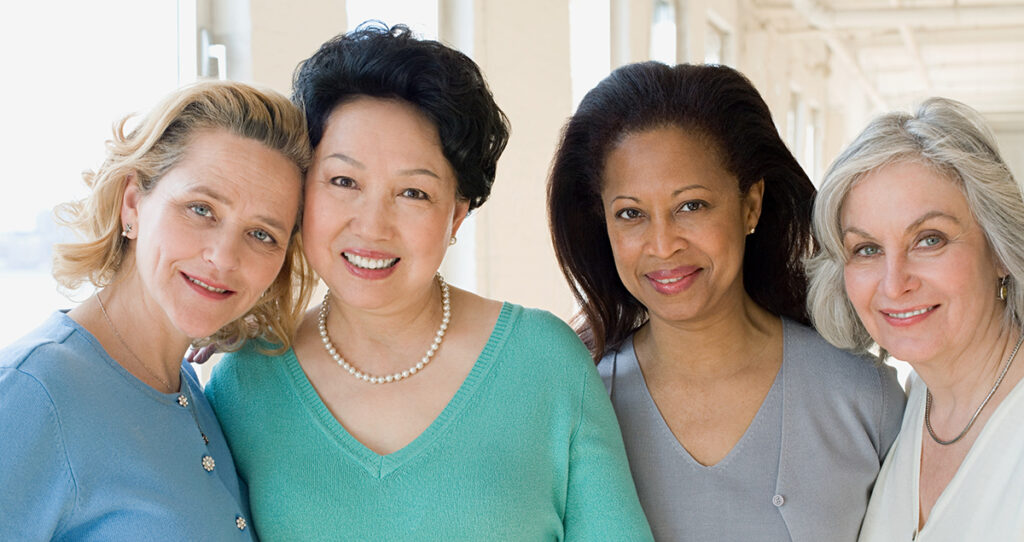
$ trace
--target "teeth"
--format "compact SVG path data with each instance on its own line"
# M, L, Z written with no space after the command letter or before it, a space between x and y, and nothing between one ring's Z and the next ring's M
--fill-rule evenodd
M662 279L653 279L657 282L661 284L669 284L674 283L680 281L684 277L676 277L678 278Z
M901 319L909 318L915 316L926 313L933 309L933 307L926 307L918 310L898 313L886 313L889 317Z
M216 293L225 293L229 290L218 288L213 287L197 279L191 277L187 277L189 281L209 291Z
M372 270L387 268L393 266L398 260L398 258L382 259L378 259L366 258L355 254L343 253L343 255L349 262L358 267L366 269L374 269Z

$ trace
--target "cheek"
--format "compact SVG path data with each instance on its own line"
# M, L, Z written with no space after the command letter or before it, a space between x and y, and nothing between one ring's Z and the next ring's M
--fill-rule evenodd
M865 317L871 313L870 304L875 288L876 282L871 272L865 269L847 265L844 269L844 283L847 296L857 313L861 316L862 320L866 320Z

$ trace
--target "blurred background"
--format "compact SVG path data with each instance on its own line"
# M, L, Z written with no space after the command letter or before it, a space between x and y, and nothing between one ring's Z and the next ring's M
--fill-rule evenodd
M0 200L0 325L0 344L7 344L36 326L53 310L68 307L92 293L89 287L63 296L49 274L51 244L67 236L51 220L54 204L85 195L80 171L98 167L114 120L145 110L171 89L203 78L226 78L267 86L289 95L292 70L325 40L368 19L407 24L423 37L441 40L467 53L482 67L498 102L512 121L512 139L501 161L492 199L470 218L442 268L451 282L489 297L547 309L568 320L575 306L555 263L545 217L545 178L561 127L585 93L618 65L643 60L728 64L747 74L771 107L778 130L816 184L839 151L879 112L911 108L925 97L939 95L961 100L981 111L997 134L1002 153L1017 176L1024 174L1024 1L994 0L347 0L108 0L36 2L6 2L0 22L0 61L5 124L0 140L4 192Z

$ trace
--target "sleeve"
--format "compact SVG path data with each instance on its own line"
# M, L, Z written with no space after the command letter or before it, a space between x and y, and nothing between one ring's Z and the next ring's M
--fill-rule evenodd
M76 497L76 489L59 418L52 401L44 386L32 376L16 369L0 369L0 457L3 461L0 476L0 540L49 540L57 534L73 511Z
M580 420L570 442L569 473L566 510L564 519L565 541L637 541L654 540L639 502L628 464L620 431L613 408L596 370L589 362L583 385Z
M880 421L878 428L879 457L880 461L884 460L897 436L901 428L907 397L897 378L895 369L890 366L882 366L878 368L881 384L881 398L879 402L881 406Z

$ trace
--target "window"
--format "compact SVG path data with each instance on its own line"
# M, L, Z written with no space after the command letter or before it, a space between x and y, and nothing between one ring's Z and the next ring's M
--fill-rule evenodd
M390 26L398 24L404 24L412 29L418 37L429 39L438 39L438 0L346 0L346 4L348 26L350 31L367 20L378 20Z
M673 65L677 63L677 46L676 7L672 0L654 0L654 5L651 30L650 59Z
M194 21L194 0L157 0L143 3L134 0L97 0L62 4L60 17L55 17L50 3L19 2L0 24L0 65L5 72L5 129L0 138L0 158L5 168L5 197L0 199L0 298L10 310L0 311L0 345L7 345L40 324L52 311L74 305L59 292L51 274L51 245L69 234L57 228L51 216L54 205L88 194L80 172L100 166L104 150L103 142L110 138L112 123L130 112L144 112L168 92L189 81L179 79L180 21ZM87 286L73 296L79 301L91 294L92 289ZM46 21L45 30L24 21Z
M574 111L586 93L595 86L609 73L611 64L610 53L611 48L610 23L610 0L570 0L569 5L570 29L570 65L573 107Z

